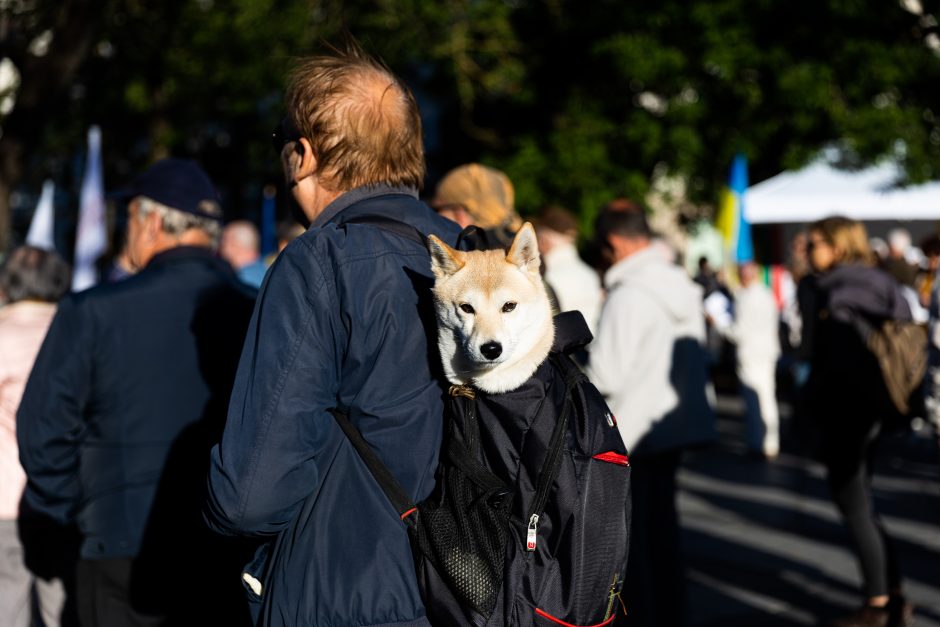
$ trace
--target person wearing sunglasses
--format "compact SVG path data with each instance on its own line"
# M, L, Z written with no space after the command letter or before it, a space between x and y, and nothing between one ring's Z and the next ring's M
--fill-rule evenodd
M246 340L222 440L212 453L206 518L221 533L272 538L243 576L263 625L377 625L428 626L404 525L329 412L335 408L346 414L415 502L426 497L434 485L434 470L442 435L443 403L435 345L429 332L436 328L428 292L432 282L430 257L422 238L431 232L454 246L460 228L417 200L425 172L420 114L410 89L383 64L350 42L344 49L301 61L290 76L286 96L287 117L271 136L290 192L308 229L285 248L269 271Z
M902 575L895 545L877 513L871 486L874 463L882 436L903 418L891 401L876 354L870 349L870 338L885 320L903 322L912 320L911 311L896 280L876 267L865 227L861 222L835 215L809 225L807 245L810 263L817 275L810 314L814 328L809 350L811 369L805 392L806 409L820 435L816 454L826 468L826 477L831 497L842 518L860 569L865 602L853 613L830 622L831 627L899 627L911 623L913 608L902 593Z

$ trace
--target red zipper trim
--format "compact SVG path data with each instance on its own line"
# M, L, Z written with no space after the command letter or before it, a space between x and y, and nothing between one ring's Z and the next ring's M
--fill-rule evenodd
M538 608L535 608L535 613L538 615L564 627L603 627L611 624L614 620L617 614L614 614L608 619L601 623L595 625L585 626L578 626L561 620L553 616Z
M593 456L593 459L625 466L630 466L629 459L627 455L620 454L613 451L610 451L602 453Z
M417 507L415 507L401 514L400 518L403 520L409 516L417 511Z

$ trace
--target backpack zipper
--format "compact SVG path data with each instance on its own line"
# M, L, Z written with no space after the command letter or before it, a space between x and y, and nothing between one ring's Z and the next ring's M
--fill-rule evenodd
M537 547L537 532L539 519L544 509L552 485L557 474L561 458L563 436L568 422L572 402L570 396L566 394L564 406L561 415L556 423L550 442L550 454L544 465L539 478L539 483L528 518L528 523L526 539L526 550L533 553Z
M608 602L604 619L606 622L612 616L614 609L614 604L615 600L618 596L619 592L618 588L620 583L619 578L619 573L615 573L609 589Z

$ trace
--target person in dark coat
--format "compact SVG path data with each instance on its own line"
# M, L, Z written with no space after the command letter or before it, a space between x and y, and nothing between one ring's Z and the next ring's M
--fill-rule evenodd
M412 93L384 66L351 43L345 51L300 61L287 88L287 117L274 136L292 195L310 227L280 253L262 286L237 375L224 436L212 453L206 519L217 532L271 539L244 575L263 625L300 627L318 625L429 626L419 591L406 528L329 411L335 407L347 415L415 503L431 493L442 435L444 385L436 347L430 255L419 234L434 234L453 246L460 228L417 200L424 170L420 116Z
M250 616L239 583L242 547L210 533L201 517L209 446L219 438L238 359L253 305L250 289L241 285L230 266L215 255L222 213L213 184L194 162L170 159L157 162L135 180L129 189L128 252L137 274L121 282L104 284L63 299L30 376L17 417L18 442L28 481L24 497L29 510L60 526L77 525L82 540L76 580L79 617L83 625L100 627L119 626L246 624ZM32 538L40 548L48 538Z
M810 261L817 274L812 304L812 344L809 348L811 370L806 392L807 408L820 432L819 455L826 467L830 493L842 516L860 564L866 601L858 611L833 623L835 627L881 627L907 624L912 610L901 595L901 577L894 548L874 509L871 488L872 463L879 438L895 413L876 358L867 345L868 336L886 319L910 321L911 313L896 281L875 267L863 224L846 218L832 217L813 223L809 230Z

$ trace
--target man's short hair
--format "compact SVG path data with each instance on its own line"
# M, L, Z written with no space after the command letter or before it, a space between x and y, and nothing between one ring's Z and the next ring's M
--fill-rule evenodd
M638 211L643 212L645 211L642 205L630 199L621 197L610 201L603 207L603 211L619 211L623 212L630 211Z
M608 207L602 210L595 221L595 235L600 243L605 243L611 234L633 239L649 239L652 235L645 213L642 209L634 210L613 209Z
M350 42L330 56L317 56L300 61L289 77L286 98L289 119L312 146L320 180L330 189L343 192L364 185L383 184L421 189L425 172L421 119L413 93L381 61L368 55L355 42Z
M570 211L557 205L549 205L542 208L533 219L533 223L536 228L544 227L551 230L571 238L577 238L579 227L577 219Z
M71 268L56 252L44 250L33 246L25 245L13 250L0 269L0 303L12 303L25 300L34 300L53 303L58 301L68 292L71 279Z
M145 196L140 196L136 199L138 203L138 219L142 219L150 213L158 213L161 219L161 228L167 234L178 237L190 229L196 229L205 232L209 237L213 248L217 248L222 229L221 223L217 220L182 211L163 205L152 199Z

